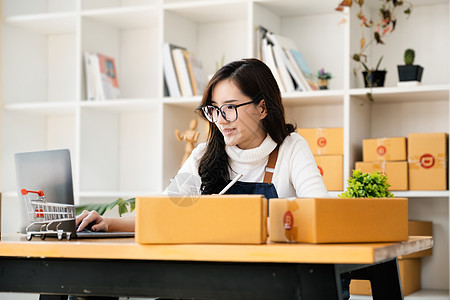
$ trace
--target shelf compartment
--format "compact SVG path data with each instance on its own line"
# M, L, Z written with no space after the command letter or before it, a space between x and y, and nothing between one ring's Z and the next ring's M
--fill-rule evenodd
M143 14L153 21L138 24L139 28L121 28L123 24L119 23L111 24L105 21L104 17L110 20L110 17L115 19L114 15L103 14L92 16L86 16L82 18L82 24L81 56L79 60L83 62L82 75L81 96L84 100L86 97L85 87L86 83L85 78L84 55L86 51L98 53L114 58L117 72L120 93L120 97L132 99L139 98L148 98L161 96L160 86L162 86L160 54L161 35L159 28L160 19L152 8ZM135 18L135 14L128 11L121 16L131 20Z
M157 146L161 139L161 109L120 112L116 108L112 111L98 107L83 106L80 113L81 124L80 131L80 190L84 192L95 192L111 190L111 191L150 190L161 191L161 149Z
M3 81L3 104L30 102L46 102L75 101L76 97L77 74L76 55L76 34L73 32L58 34L44 33L26 29L5 22L3 34L3 46L2 51L4 56L9 58L3 61L3 70L9 76L4 76ZM60 26L55 24L56 27Z
M13 128L13 130L5 131L2 136L2 166L3 174L10 174L5 176L2 185L5 191L16 190L16 181L15 176L11 176L14 172L15 168L14 163L14 154L19 152L38 151L54 149L70 149L71 153L74 153L75 147L75 117L76 115L73 109L68 114L55 114L43 113L42 109L39 114L28 110L24 111L4 110L2 118L4 128Z
M247 1L209 1L207 2L194 2L187 4L182 4L178 3L171 5L166 5L164 9L164 18L163 32L164 42L183 47L200 59L203 67L205 76L211 75L215 73L220 66L229 62L251 56L251 46L247 18L249 10L249 6ZM160 88L163 89L162 83Z

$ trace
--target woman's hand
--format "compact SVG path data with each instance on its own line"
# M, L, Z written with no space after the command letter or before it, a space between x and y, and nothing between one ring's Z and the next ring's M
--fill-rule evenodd
M81 214L76 217L76 220L77 232L81 231L89 225L92 224L89 229L92 231L108 231L108 225L105 219L95 211L90 211L84 210Z

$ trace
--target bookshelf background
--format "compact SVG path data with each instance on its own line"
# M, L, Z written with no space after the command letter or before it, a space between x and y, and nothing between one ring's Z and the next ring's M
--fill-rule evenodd
M386 87L373 89L374 103L367 101L361 75L354 76L350 55L358 47L360 34L359 23L353 13L348 15L334 11L339 1L332 0L302 1L278 0L65 0L3 0L2 81L2 212L18 212L20 207L16 192L13 154L17 152L61 148L71 149L76 203L83 204L93 202L109 202L117 198L160 193L178 170L184 151L184 144L176 139L174 131L187 129L192 118L199 118L193 111L200 101L201 97L177 98L164 97L161 45L165 42L183 46L200 58L207 74L213 74L224 55L227 62L255 55L255 28L259 25L294 40L313 72L323 67L334 75L327 91L293 92L282 95L288 119L295 121L299 127L344 127L344 178L348 177L356 161L361 159L362 138L405 136L411 132L449 132L450 46L450 12L448 0L415 0L413 12L408 20L399 12L397 29L385 40L386 45L372 47L370 57L384 56L382 65L388 69ZM410 198L410 218L434 221L434 256L422 258L422 294L429 290L444 290L442 299L447 299L449 286L449 191L408 191L395 194ZM115 58L121 94L121 99L101 101L86 101L83 55L86 50L103 53ZM397 88L397 64L401 64L403 52L407 48L416 49L416 62L424 67L423 86ZM2 228L4 232L16 232L18 227L18 213L3 213ZM199 122L200 142L205 139L205 125ZM366 0L367 4L377 4L378 0ZM347 22L337 25L345 17Z

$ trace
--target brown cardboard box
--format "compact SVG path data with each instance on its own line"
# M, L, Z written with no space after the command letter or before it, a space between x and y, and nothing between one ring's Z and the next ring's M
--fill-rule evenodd
M420 258L416 258L414 259L404 259L398 260L398 262L400 277L403 293L404 297L418 290L420 290L421 286L421 280L420 276L421 270ZM357 295L372 295L371 285L369 280L351 280L350 289L350 294Z
M408 230L409 234L409 236L431 236L433 235L432 222L428 221L423 221L409 220L408 224L409 228ZM402 259L411 258L415 258L432 255L432 248L425 250L407 255L400 256L399 258Z
M379 162L355 162L355 169L360 169L362 172L367 173L379 172L388 176L388 182L390 186L389 190L393 191L397 191L408 190L408 165L407 161L397 161L393 162L389 161L383 161Z
M391 242L408 240L408 199L404 198L298 198L294 199L271 199L269 203L270 217L270 240L276 242L336 243L369 242Z
M343 128L301 128L296 131L305 138L314 156L315 155L343 155Z
M422 133L420 134L408 134L408 141L409 185L409 190L447 190L448 156L447 142L448 138L448 134L444 133Z
M314 156L316 163L328 191L343 191L343 155L320 155Z
M392 138L365 139L363 139L363 162L384 161L407 161L407 145L405 137L396 137Z
M238 244L256 244L265 243L267 238L267 199L260 195L212 195L206 196L189 195L185 196L168 196L136 197L136 242L142 244L158 244L215 243Z

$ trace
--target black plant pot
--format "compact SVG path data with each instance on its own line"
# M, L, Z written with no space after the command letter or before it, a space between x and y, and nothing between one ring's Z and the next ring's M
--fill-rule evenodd
M398 65L398 69L399 81L418 81L420 82L422 77L423 71L423 67L422 67L418 65Z
M386 75L387 71L383 70L384 71L371 71L369 72L363 71L363 78L365 86L366 87L383 87L384 85Z

